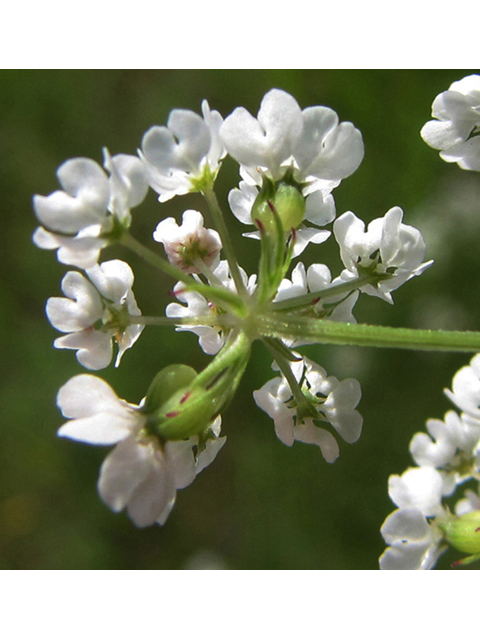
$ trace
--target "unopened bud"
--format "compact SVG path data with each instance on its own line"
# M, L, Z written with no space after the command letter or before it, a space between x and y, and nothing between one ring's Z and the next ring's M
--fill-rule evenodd
M265 184L256 199L252 208L251 216L259 228L261 224L267 233L273 232L275 225L275 212L277 213L284 231L287 232L298 227L303 221L305 214L305 198L296 186L282 182L276 186L272 183Z
M460 551L475 555L480 554L480 511L473 511L458 517L452 517L443 522L439 525L444 534L445 539L451 546Z
M193 368L182 364L173 364L162 369L155 377L148 390L145 402L143 406L145 413L152 414L168 401L175 393L191 384L198 374Z

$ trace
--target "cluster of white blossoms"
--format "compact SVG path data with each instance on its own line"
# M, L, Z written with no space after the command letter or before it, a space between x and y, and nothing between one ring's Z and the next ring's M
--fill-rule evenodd
M133 273L128 264L119 260L110 260L85 270L85 276L77 271L68 271L62 281L61 286L66 298L49 298L45 311L53 327L68 334L55 340L54 347L77 350L77 359L85 368L97 370L107 367L112 360L112 337L118 344L118 353L115 366L118 366L125 350L133 345L144 328L140 325L132 324L134 316L141 316L131 289L133 284Z
M408 469L402 476L394 475L389 478L389 495L398 508L384 522L381 532L388 547L380 559L380 569L403 569L418 570L433 569L439 557L449 546L471 555L454 563L455 567L480 559L480 353L471 360L469 366L462 367L453 378L452 390L445 389L445 393L461 412L447 411L443 420L431 419L426 422L427 433L416 433L410 444L410 453L417 466ZM462 169L480 171L480 146L477 134L480 130L480 76L472 75L450 85L449 90L438 95L433 104L432 114L436 119L429 122L422 128L421 135L430 146L441 151L440 155L446 162L457 162ZM466 489L462 498L458 499L457 490L467 484L470 488Z
M432 106L432 116L436 119L426 123L422 129L421 134L426 143L436 149L441 150L440 155L446 162L456 162L462 169L480 171L480 139L477 135L480 131L480 75L471 75L452 83L448 90L437 96Z
M248 362L253 341L260 340L274 359L273 369L280 373L253 394L255 403L273 419L277 438L289 447L296 441L317 445L325 461L332 463L340 453L337 436L349 444L358 441L364 421L357 409L361 396L360 383L350 378L341 381L296 351L302 344L326 342L393 346L384 338L376 338L375 327L355 324L354 307L361 293L393 303L392 292L430 266L421 232L403 222L403 212L398 206L366 225L350 210L337 218L333 190L359 167L364 155L363 137L351 122L340 122L336 113L323 105L301 109L294 97L276 88L265 94L256 118L240 106L225 119L204 100L201 115L188 110L172 110L166 126L153 126L144 136L137 156L104 154L104 169L91 159L77 157L62 164L57 173L62 190L33 198L39 225L33 241L43 249L56 249L59 261L77 268L67 273L60 285L65 296L48 299L47 316L54 327L65 334L54 342L56 348L76 349L78 362L89 370L99 370L111 364L114 343L118 345L116 367L127 349L134 345L146 324L163 325L197 334L202 351L214 357L200 373L185 364L163 364L138 406L119 399L107 383L92 374L76 375L59 390L57 402L66 420L58 435L94 445L116 445L103 464L97 490L113 512L125 509L138 527L166 523L178 490L187 486L214 459L226 441L220 434L221 414L232 400ZM466 406L475 401L454 386L454 400L464 413L428 428L437 443L416 437L411 449L420 468L391 481L391 495L399 508L382 530L390 546L381 564L398 564L405 555L410 563L432 564L442 549L444 509L440 501L478 464L472 435L480 401L480 382L476 417ZM167 306L165 316L141 315L132 292L134 277L131 267L121 260L99 261L103 247L121 245L171 277L174 301ZM205 226L205 212L187 209L180 220L160 217L152 238L162 246L153 252L130 234L131 210L142 203L151 187L161 203L194 191L203 195L212 228ZM228 216L232 214L252 229L245 234L259 251L258 273L248 275L238 263L228 229ZM337 241L344 269L335 276L326 264L292 263L310 243L319 245L332 237ZM227 196L231 212L225 215L214 192L215 181L227 154L239 164L240 181ZM399 545L398 529L414 532ZM411 330L402 330L402 346L408 345Z
M381 531L386 543L390 545L380 558L380 569L431 569L449 545L473 555L456 563L464 565L480 553L480 402L480 354L476 354L469 365L459 370L453 378L452 391L445 390L446 395L461 410L460 414L452 410L446 413L444 420L430 419L426 424L428 433L416 433L410 444L410 452L417 466L410 468L400 476L394 475L389 478L389 495L398 508L384 522ZM460 501L455 495L459 487L472 482L476 484L477 492L467 489Z

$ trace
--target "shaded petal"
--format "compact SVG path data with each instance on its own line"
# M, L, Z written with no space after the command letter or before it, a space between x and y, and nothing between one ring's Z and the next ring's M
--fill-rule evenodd
M308 170L310 175L329 180L336 180L345 178L352 174L359 166L364 156L364 146L362 136L359 130L355 128L353 124L349 122L341 123L327 135L322 146L322 151L317 158L310 166Z
M94 266L86 271L87 275L94 285L103 296L113 302L119 304L124 302L127 294L134 282L134 276L131 268L126 262L119 260L110 260Z
M327 462L332 463L339 457L339 449L338 444L333 435L326 430L315 426L311 420L307 420L305 424L297 426L294 429L295 440L297 440L309 444L315 444L321 449L322 455Z
M174 484L177 489L181 489L192 483L195 477L195 461L192 448L196 443L193 438L185 441L168 441L165 446L165 455L167 459Z
M389 495L393 502L400 508L416 508L422 512L425 516L432 516L437 514L439 510L443 491L443 483L442 476L434 469L430 467L410 468L401 476L395 475L390 476L389 481Z
M432 568L431 566L427 567L423 566L425 562L425 555L428 551L428 546L421 544L409 544L404 546L388 547L379 560L381 570L420 570L424 568Z
M39 221L50 230L61 233L68 234L72 234L76 233L83 228L90 225L101 222L105 215L106 209L96 209L92 207L88 201L73 197L62 191L57 191L47 196L35 195L33 201L35 213Z
M103 314L103 309L100 297L95 288L81 273L73 272L67 272L61 283L62 289L67 298L49 298L46 307L46 313L49 320L54 327L64 332L79 331L92 326Z
M99 370L108 366L112 357L112 341L110 335L94 329L88 329L83 331L68 334L59 338L54 341L55 348L62 348L78 350L76 356L79 362L85 367L92 370Z
M213 462L221 448L223 447L226 441L226 436L213 439L208 441L204 450L198 455L196 463L196 473L197 475Z
M118 512L125 508L137 487L146 479L150 472L154 455L151 445L142 445L137 442L136 438L132 436L127 438L116 446L114 450L107 456L102 465L98 482L98 490L102 499L113 511Z
M174 484L174 480L168 465L165 462L165 458L161 452L157 452L151 461L151 465L149 473L145 480L138 485L128 502L127 509L129 515L135 524L139 527L145 527L158 522L165 522L175 500L176 491Z
M100 165L94 161L88 158L74 158L63 163L57 171L57 176L63 188L69 196L77 197L86 202L92 207L98 211L105 211L108 205L110 195L109 190L108 179Z
M106 151L105 167L112 173L111 180L111 199L110 206L115 213L123 213L127 210L140 204L146 196L149 187L147 170L143 162L136 156L125 154L120 154L110 157Z
M63 415L68 418L81 418L90 416L100 412L107 412L123 414L128 406L128 414L132 411L130 405L119 399L111 387L102 379L89 374L82 374L73 377L64 385L60 389L57 396L57 404L61 410Z
M427 521L424 515L417 508L405 508L397 510L388 516L381 528L381 533L385 541L389 545L404 541L421 542L428 538L430 529Z
M335 219L336 211L334 197L330 194L326 195L319 190L307 195L306 202L305 218L310 222L319 226L323 226L331 222Z

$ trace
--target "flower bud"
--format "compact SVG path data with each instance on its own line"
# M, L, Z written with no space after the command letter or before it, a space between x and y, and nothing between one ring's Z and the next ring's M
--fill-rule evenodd
M439 525L443 532L445 539L451 546L460 551L476 555L480 553L480 511L473 511L458 517L452 517Z
M253 205L251 216L257 226L263 226L267 233L272 232L275 227L275 212L277 213L284 231L289 233L292 228L297 228L303 220L305 215L305 199L301 192L295 186L282 181L276 186L270 182L265 182Z
M193 368L182 364L173 364L162 369L155 377L148 390L143 408L145 413L152 414L168 401L175 393L191 384L198 374Z
M214 393L210 393L201 387L192 385L181 388L171 396L168 401L161 406L155 414L156 431L164 438L168 440L184 439L203 432L214 419L219 415L222 404Z

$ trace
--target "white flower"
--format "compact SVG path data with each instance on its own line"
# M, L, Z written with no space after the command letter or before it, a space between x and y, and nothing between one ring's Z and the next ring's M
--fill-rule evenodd
M147 415L141 412L141 408L118 398L111 387L104 381L92 375L80 375L74 377L61 388L58 394L57 403L64 416L70 420L58 430L58 435L94 445L116 445L101 467L98 488L101 498L113 511L118 512L126 508L129 516L138 527L145 527L155 523L164 524L175 502L176 490L188 486L194 479L214 458L225 442L225 438L219 438L220 417L210 427L210 437L204 450L195 457L195 453L199 441L197 435L183 441L169 441L162 445L158 439L146 431Z
M462 367L455 375L452 382L452 391L445 389L444 391L448 398L464 412L473 418L480 420L480 354L476 354L472 359L469 366Z
M349 122L339 123L337 114L329 108L320 106L310 107L302 111L294 98L283 90L273 89L264 96L256 119L243 107L236 108L225 120L221 128L221 135L229 154L242 165L244 179L248 177L257 185L261 184L263 174L278 182L290 168L297 183L308 185L307 192L327 187L331 189L357 169L363 157L364 149L360 132Z
M118 343L118 355L115 363L117 367L125 350L133 345L143 330L143 326L130 323L128 316L141 315L131 289L134 277L130 266L121 260L111 260L86 270L87 277L75 271L67 272L61 285L66 298L53 297L47 301L46 312L51 324L59 330L68 334L54 341L55 348L77 349L77 359L86 368L97 370L108 366L112 357L112 338Z
M198 262L203 263L208 267L213 267L217 264L220 251L222 246L219 234L215 230L207 229L203 226L204 220L200 212L193 210L187 210L183 214L181 227L172 217L165 219L158 224L153 235L155 241L163 243L169 261L187 273L200 273L202 269Z
M422 433L415 434L410 445L410 451L416 463L420 466L436 467L445 471L444 482L452 484L452 490L460 483L470 478L475 470L475 459L480 441L480 421L470 417L466 414L459 415L453 411L449 411L445 416L445 421L431 419L427 421L427 428L429 435Z
M403 212L400 207L394 207L387 212L383 218L378 218L369 223L366 233L364 222L357 218L353 212L346 212L334 222L334 234L340 247L341 257L346 269L341 273L341 278L346 281L356 278L363 274L385 276L385 280L380 280L376 285L368 284L360 287L360 291L383 299L391 303L393 302L390 292L396 289L409 279L422 273L433 261L423 262L426 252L425 243L419 230L402 223Z
M361 392L359 383L353 379L347 379L340 382L334 377L327 377L325 370L310 360L305 358L291 364L293 374L301 386L303 392L318 411L318 420L308 417L299 425L297 419L297 406L288 382L284 377L272 379L253 394L256 404L274 420L276 435L286 446L292 446L295 440L318 445L326 462L334 462L339 454L338 444L330 432L316 425L320 420L330 423L343 439L350 443L356 442L361 434L363 419L355 408L360 400Z
M407 507L395 511L387 517L381 528L381 533L387 545L390 545L381 556L379 561L381 570L428 570L434 567L440 555L448 548L442 544L443 537L441 531L434 521L430 523L419 509L412 507Z
M101 249L109 243L108 237L116 223L126 228L130 223L130 209L140 204L145 197L148 189L147 175L142 163L137 157L122 154L111 157L105 149L105 166L110 174L109 178L95 161L87 158L75 158L67 161L58 168L57 175L63 190L54 192L48 196L35 195L33 203L36 215L42 226L37 229L33 237L35 244L43 249L58 249L57 256L60 262L83 268L91 267L97 262Z
M154 126L147 131L142 140L142 152L139 152L146 165L151 186L159 195L159 201L164 202L175 196L198 190L196 185L202 178L214 176L218 171L221 160L226 154L219 132L223 119L217 111L211 111L205 99L202 103L203 118L192 111L178 109L171 112L166 126Z
M293 257L297 257L302 253L309 243L320 244L327 240L332 232L316 227L325 225L335 220L335 205L334 200L327 189L320 189L306 196L305 220L317 226L315 227L308 227L302 224L296 229L295 234ZM239 187L230 191L228 198L231 210L240 222L249 225L255 224L251 216L252 208L259 191L256 185L241 180ZM260 240L260 234L257 230L242 235Z
M197 292L186 290L184 282L178 282L174 288L174 293L177 300L185 304L171 303L166 307L166 316L173 318L193 318L213 316L223 316L224 312ZM177 331L190 331L199 336L199 343L203 351L210 355L215 355L223 346L228 335L221 326L189 325L181 325L176 328ZM222 260L214 270L213 275L223 286L236 293L235 284L229 270L227 260ZM244 270L240 268L240 274L249 294L253 294L256 284L256 274L248 278Z
M401 476L395 475L391 475L389 479L389 494L392 501L400 508L413 508L417 509L425 516L435 516L441 514L443 509L441 505L442 496L446 494L443 475L435 469L427 466L418 468L409 468Z
M470 75L452 84L448 90L438 95L432 104L432 116L436 119L426 123L421 131L421 135L427 144L436 149L442 150L440 155L446 162L457 162L462 169L480 171L480 138L476 135L480 130L480 75Z
M291 280L283 279L279 287L275 301L277 302L301 296L311 292L318 292L318 300L313 302L312 307L320 317L325 317L333 321L356 323L352 310L358 298L358 290L347 296L343 294L322 298L322 292L338 284L344 284L340 277L332 281L330 271L326 265L320 264L311 264L306 272L304 264L300 262L294 268L291 275Z
M380 558L380 568L386 570L402 569L417 570L432 569L440 555L447 547L441 546L443 535L438 525L447 515L440 501L447 491L442 474L432 467L408 468L401 476L393 475L389 477L389 496L399 508L386 519L381 529L382 536L389 546ZM434 517L434 521L427 519Z

